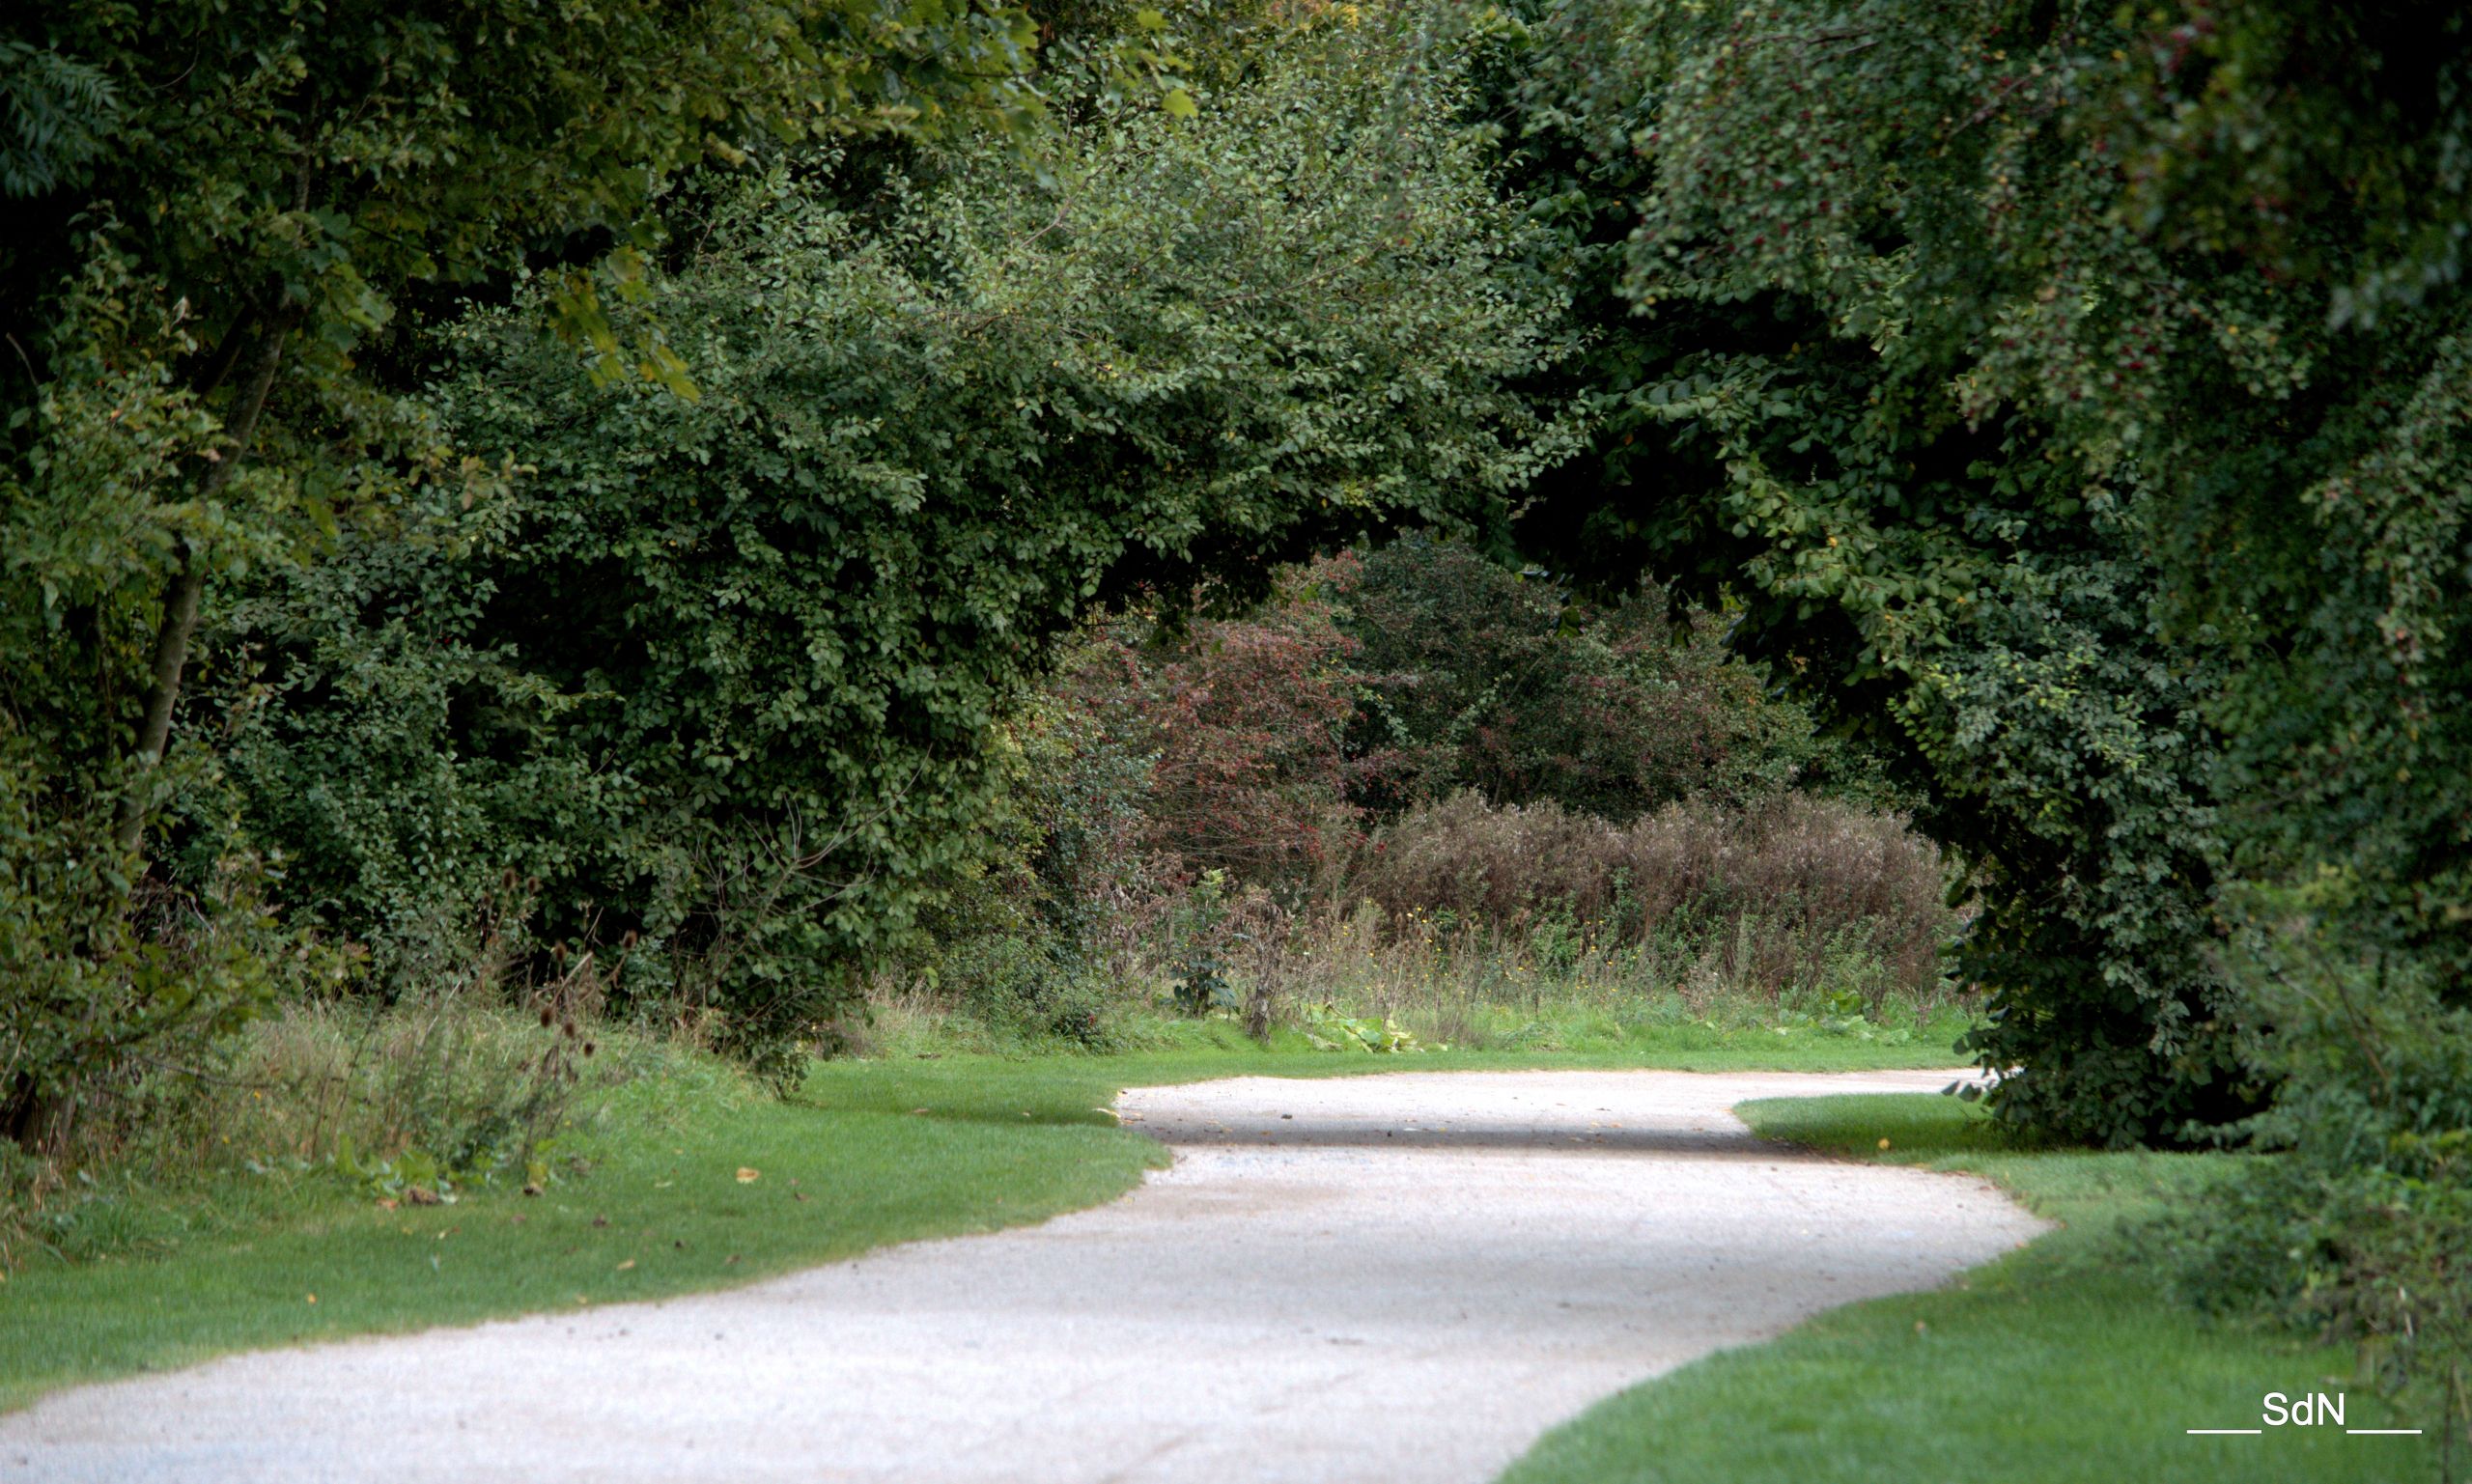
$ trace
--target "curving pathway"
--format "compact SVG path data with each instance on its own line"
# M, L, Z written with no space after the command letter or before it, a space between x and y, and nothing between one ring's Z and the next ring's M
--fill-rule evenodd
M727 1293L223 1359L195 1369L62 1393L0 1421L0 1477L12 1480L283 1481L942 1481L1482 1484L1547 1428L1606 1394L1711 1351L1773 1335L1817 1310L1868 1297L1932 1286L2034 1236L2042 1225L1978 1179L1829 1161L1755 1141L1727 1109L1749 1097L1940 1089L1950 1072L1831 1075L1537 1072L1391 1075L1322 1081L1250 1078L1126 1092L1122 1115L1177 1147L1176 1163L1120 1201L1026 1229L911 1245Z

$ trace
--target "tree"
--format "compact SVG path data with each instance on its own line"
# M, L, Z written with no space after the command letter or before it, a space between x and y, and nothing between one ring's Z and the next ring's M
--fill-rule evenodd
M0 55L10 103L0 165L13 229L0 250L0 322L24 376L0 462L0 647L10 680L0 709L12 875L80 861L95 890L37 888L0 903L0 962L26 966L0 1127L14 1136L42 1122L67 1079L162 1019L146 1009L181 972L127 919L144 825L178 789L162 769L210 582L299 561L356 518L407 502L486 495L506 473L464 457L407 392L420 379L433 321L529 274L549 282L533 299L607 378L643 375L681 397L694 389L657 332L619 338L604 304L638 292L663 192L682 170L819 136L930 128L947 117L1029 117L1032 22L1019 11L856 0L710 4L633 0L575 14L509 0L340 4L41 4L14 9Z
M6 247L7 314L42 356L34 377L56 387L86 359L158 359L154 396L215 413L194 476L176 475L123 567L168 563L133 747L140 768L162 755L204 585L213 562L246 560L245 540L215 540L218 519L264 539L285 501L319 518L367 493L458 471L419 419L388 405L388 359L413 353L398 317L423 309L423 295L502 280L536 255L601 257L620 289L633 283L660 192L683 166L738 157L758 141L902 126L953 107L1025 110L1029 23L1018 14L857 3L604 7L584 26L530 6L477 2L420 6L60 6L19 21L42 40L9 43L14 71L44 85L20 94L19 147L7 180L34 227ZM653 335L629 353L610 332L590 275L570 272L552 305L608 374L626 365L688 394L676 356ZM288 358L276 483L251 510L233 483L252 463L264 413ZM82 266L101 263L122 305L62 291ZM117 806L119 846L133 851L146 800L132 791ZM498 86L508 57L522 57L527 86ZM20 419L38 437L57 417Z
M998 149L955 148L870 177L806 156L718 197L692 256L616 318L660 322L701 393L689 402L647 381L596 388L588 365L535 331L542 294L462 322L433 398L458 445L531 466L510 493L463 504L439 491L424 516L443 576L392 543L368 546L326 610L386 615L449 651L438 675L519 674L537 701L493 678L372 716L434 726L417 754L457 758L477 800L497 777L593 779L558 829L489 832L440 876L494 881L503 850L543 882L545 934L637 933L648 994L690 994L729 1013L750 1046L780 1053L840 1003L854 971L899 943L983 846L998 732L1065 635L1094 604L1207 585L1236 604L1258 593L1276 564L1387 523L1474 518L1555 454L1560 433L1504 386L1550 357L1552 307L1506 292L1496 269L1519 250L1514 215L1494 199L1478 144L1449 127L1452 88L1402 107L1381 82L1398 43L1370 25L1298 35L1246 85L1206 97L1194 120L1106 106L1063 126L1048 180L1027 179ZM292 730L262 752L261 818L286 821L281 778L369 776L278 708L263 723ZM338 704L316 623L252 630L283 693L319 709ZM372 785L357 831L422 855L427 782L415 793ZM335 891L362 923L379 904Z
M1726 589L1744 605L1736 641L1804 684L1829 723L1868 736L1924 800L1921 820L1980 876L1987 908L1959 952L1960 970L1996 990L1993 1024L1975 1045L1988 1064L2023 1066L1996 1094L2010 1116L2098 1139L2169 1136L2189 1117L2224 1119L2255 1106L2233 1050L2229 994L2209 957L2216 864L2211 702L2227 662L2207 637L2174 630L2162 608L2154 491L2119 442L2065 437L2058 421L2084 379L2017 403L1987 394L2005 317L2052 303L2044 271L2111 229L2093 167L2049 98L2057 58L2113 39L2108 22L1884 4L1808 12L1761 6L1719 16L1677 7L1627 13L1581 3L1545 9L1525 38L1523 168L1563 213L1566 265L1589 277L1612 323L1578 389L1603 416L1596 453L1548 481L1525 538L1606 573L1651 571L1703 596ZM2014 189L2031 166L2042 193Z
M2460 593L2472 561L2472 300L2462 283L2472 117L2472 36L2457 6L1940 4L1918 0L1635 7L1569 0L1503 29L1497 54L1517 172L1555 221L1604 337L1570 386L1603 416L1595 451L1539 490L1527 539L1628 573L1645 567L1744 595L1747 637L1893 745L1932 799L1924 820L1981 873L1987 910L1958 964L1995 989L1993 1027L1971 1043L1987 1067L2024 1066L1993 1098L2016 1121L2083 1137L2168 1139L2277 1096L2274 1116L2249 1128L2295 1154L2249 1189L2223 1273L2397 1337L2461 1335L2461 1233L2467 1229L2462 1070L2472 1026L2472 663Z

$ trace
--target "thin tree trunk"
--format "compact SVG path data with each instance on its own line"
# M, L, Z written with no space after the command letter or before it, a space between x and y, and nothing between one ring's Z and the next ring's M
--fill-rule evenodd
M123 854L134 853L141 845L145 816L142 785L167 749L172 714L198 617L206 573L202 554L192 543L184 548L182 564L165 596L164 608L154 647L146 709L136 740L137 776L129 780L116 812L115 839ZM278 316L268 323L247 378L224 427L232 445L208 473L199 490L200 501L211 500L233 479L251 443L289 334L297 318L296 312Z
M255 329L261 312L253 303L239 312L192 379L191 391L202 399L218 389L237 362L250 331Z

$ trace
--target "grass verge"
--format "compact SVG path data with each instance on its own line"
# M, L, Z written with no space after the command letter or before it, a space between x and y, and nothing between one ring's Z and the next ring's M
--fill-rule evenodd
M1979 1173L2007 1188L2060 1229L1936 1292L1873 1301L1826 1313L1774 1342L1717 1355L1608 1400L1548 1435L1503 1475L1503 1484L1870 1484L1881 1479L1985 1477L2030 1484L2360 1484L2438 1477L2435 1439L2347 1436L2342 1427L2261 1426L2264 1393L2344 1392L2351 1366L2346 1353L2244 1328L2205 1324L2170 1304L2153 1255L2137 1246L2137 1223L2175 1192L2198 1191L2226 1171L2233 1156L2018 1150L2002 1144L1970 1106L1933 1096L1860 1095L1749 1103L1738 1110L1760 1134L1850 1157ZM2351 1428L2403 1426L2374 1394L2350 1390L2344 1419ZM2190 1427L2262 1427L2261 1436L2190 1437Z
M64 1213L76 1240L56 1243L0 1281L0 1411L21 1407L51 1388L188 1364L224 1352L417 1329L716 1288L852 1255L886 1243L996 1229L1111 1199L1166 1159L1163 1148L1102 1112L1121 1087L1242 1075L1312 1076L1538 1066L1653 1066L1692 1070L1843 1070L1945 1063L1953 1022L1906 1043L1701 1023L1640 1026L1570 1049L1379 1054L1316 1050L1297 1031L1259 1048L1224 1022L1179 1022L1152 1028L1153 1049L1125 1054L918 1055L817 1064L797 1099L773 1099L717 1061L675 1051L650 1057L640 1075L579 1095L563 1144L589 1166L530 1198L502 1188L470 1190L454 1205L386 1207L328 1167L260 1161L257 1172L232 1165L171 1189L106 1178Z

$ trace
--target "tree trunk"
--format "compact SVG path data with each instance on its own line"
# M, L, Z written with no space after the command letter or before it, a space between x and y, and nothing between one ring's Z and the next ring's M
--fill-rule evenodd
M115 840L123 854L135 853L141 845L146 812L143 785L167 749L172 714L199 612L206 572L202 555L193 543L184 548L182 564L167 592L154 648L145 713L135 741L136 776L128 780L116 812ZM198 491L201 502L211 500L233 479L251 443L289 334L297 318L296 311L280 315L268 323L247 378L224 427L232 445L209 471Z
M0 1104L0 1136L14 1142L24 1152L40 1156L54 1153L65 1143L75 1106L72 1101L60 1096L42 1096L31 1073L19 1072L5 1102Z

